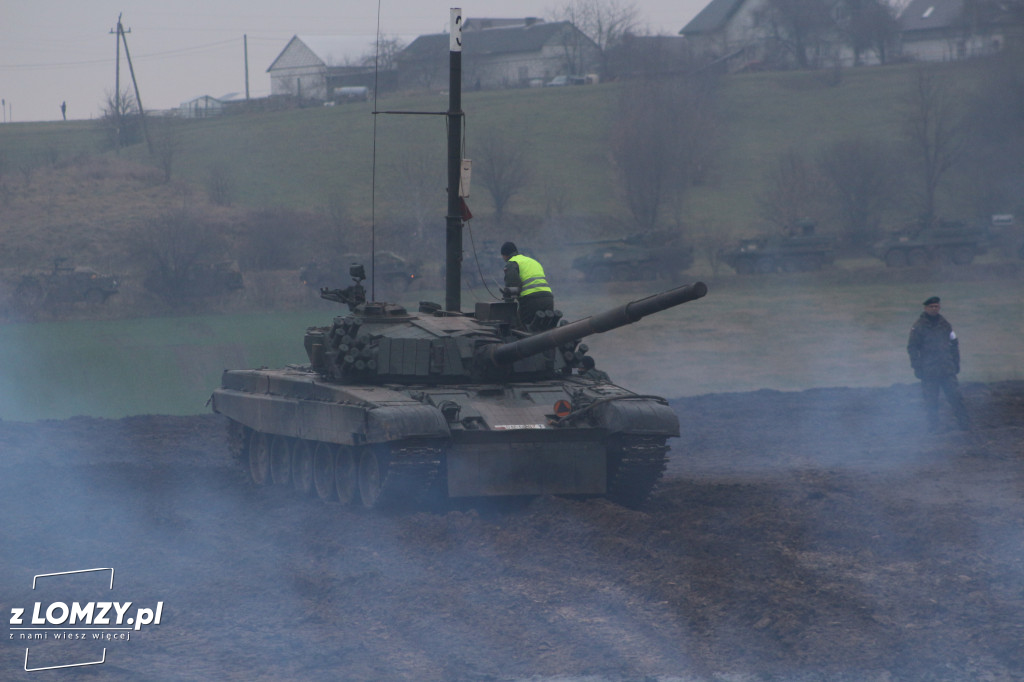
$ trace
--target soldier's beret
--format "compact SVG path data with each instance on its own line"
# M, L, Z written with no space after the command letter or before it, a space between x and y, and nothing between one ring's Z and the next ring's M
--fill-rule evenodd
M924 301L922 305L927 306L934 304L940 304L940 298L936 296L932 296Z

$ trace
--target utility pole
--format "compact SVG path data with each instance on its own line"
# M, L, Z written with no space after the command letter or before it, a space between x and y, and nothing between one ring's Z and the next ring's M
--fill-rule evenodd
M153 155L153 149L152 142L148 133L145 113L142 102L126 38L126 33L131 31L129 28L126 32L121 21L121 15L119 14L117 25L117 33L119 38L117 58L116 77L116 86L118 89L115 96L120 103L119 78L119 65L120 61L119 56L120 44L123 43L135 94L137 107L144 136L146 140L149 153ZM120 147L120 138L121 128L119 115L118 128L118 147Z
M249 81L249 67L248 58L247 39L247 35L243 34L244 57L245 79L245 98L248 102L250 98Z
M114 104L115 108L114 112L115 134L115 148L118 152L122 145L122 113L123 105L121 97L120 84L120 48L123 29L121 21L121 14L119 14L116 29L112 29L108 32L115 35L115 45L116 49L115 64L115 81Z

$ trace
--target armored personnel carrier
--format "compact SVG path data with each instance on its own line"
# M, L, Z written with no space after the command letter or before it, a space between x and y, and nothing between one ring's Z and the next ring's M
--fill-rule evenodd
M450 100L448 115L448 206L446 240L445 305L423 302L413 313L397 303L366 301L364 266L350 268L353 284L345 289L321 289L321 298L348 305L349 313L306 331L304 343L308 363L274 370L227 370L211 399L213 410L227 418L232 455L246 466L254 484L290 487L302 494L369 508L429 504L434 500L559 494L606 497L632 507L646 500L666 467L669 438L679 435L679 420L664 398L640 394L614 384L572 375L589 351L582 338L636 322L643 317L706 295L703 282L677 287L568 324L557 311L545 311L532 330L520 325L514 300L479 302L471 313L461 311L461 229L465 206L459 193L461 156L460 39L461 18L453 10Z
M835 240L831 237L814 234L814 223L807 222L800 224L783 235L774 235L740 240L736 245L719 253L719 258L740 274L784 272L803 272L816 271L827 265L831 265L835 260Z
M23 275L15 288L15 296L19 304L26 308L47 304L85 302L92 304L102 303L119 291L118 276L103 274L90 267L65 265L67 258L56 258L51 272Z
M599 240L582 244L591 247L589 251L574 259L571 267L583 273L587 282L629 281L648 280L663 278L672 279L693 265L693 247L679 244L676 240L657 234L637 234L618 239Z
M982 230L971 228L961 221L937 221L933 224L916 224L904 230L896 232L873 245L874 255L884 261L888 267L922 266L939 263L950 263L958 265L966 265L972 263L975 256L985 252L985 236Z

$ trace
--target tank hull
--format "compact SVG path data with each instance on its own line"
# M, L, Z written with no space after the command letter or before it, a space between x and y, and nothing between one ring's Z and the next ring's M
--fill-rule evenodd
M235 455L247 463L256 483L289 483L301 489L303 454L331 449L335 482L334 497L344 501L343 487L360 488L363 505L371 507L435 497L457 498L554 494L605 495L633 507L647 498L665 468L668 438L679 435L679 419L662 398L638 395L616 385L572 377L526 383L406 386L350 385L327 381L311 370L227 370L212 397L213 410L231 420ZM347 466L356 481L340 481ZM268 469L285 473L269 475Z

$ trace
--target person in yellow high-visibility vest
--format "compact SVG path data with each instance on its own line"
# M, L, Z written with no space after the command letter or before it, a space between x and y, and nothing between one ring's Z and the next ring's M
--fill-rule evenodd
M508 241L501 246L501 254L506 263L504 270L504 287L503 292L506 296L518 300L519 318L523 328L531 329L538 311L552 311L554 307L554 299L552 290L547 282L543 268L539 262L519 253L515 243ZM545 328L547 324L537 325L537 328ZM554 322L555 317L546 318Z

